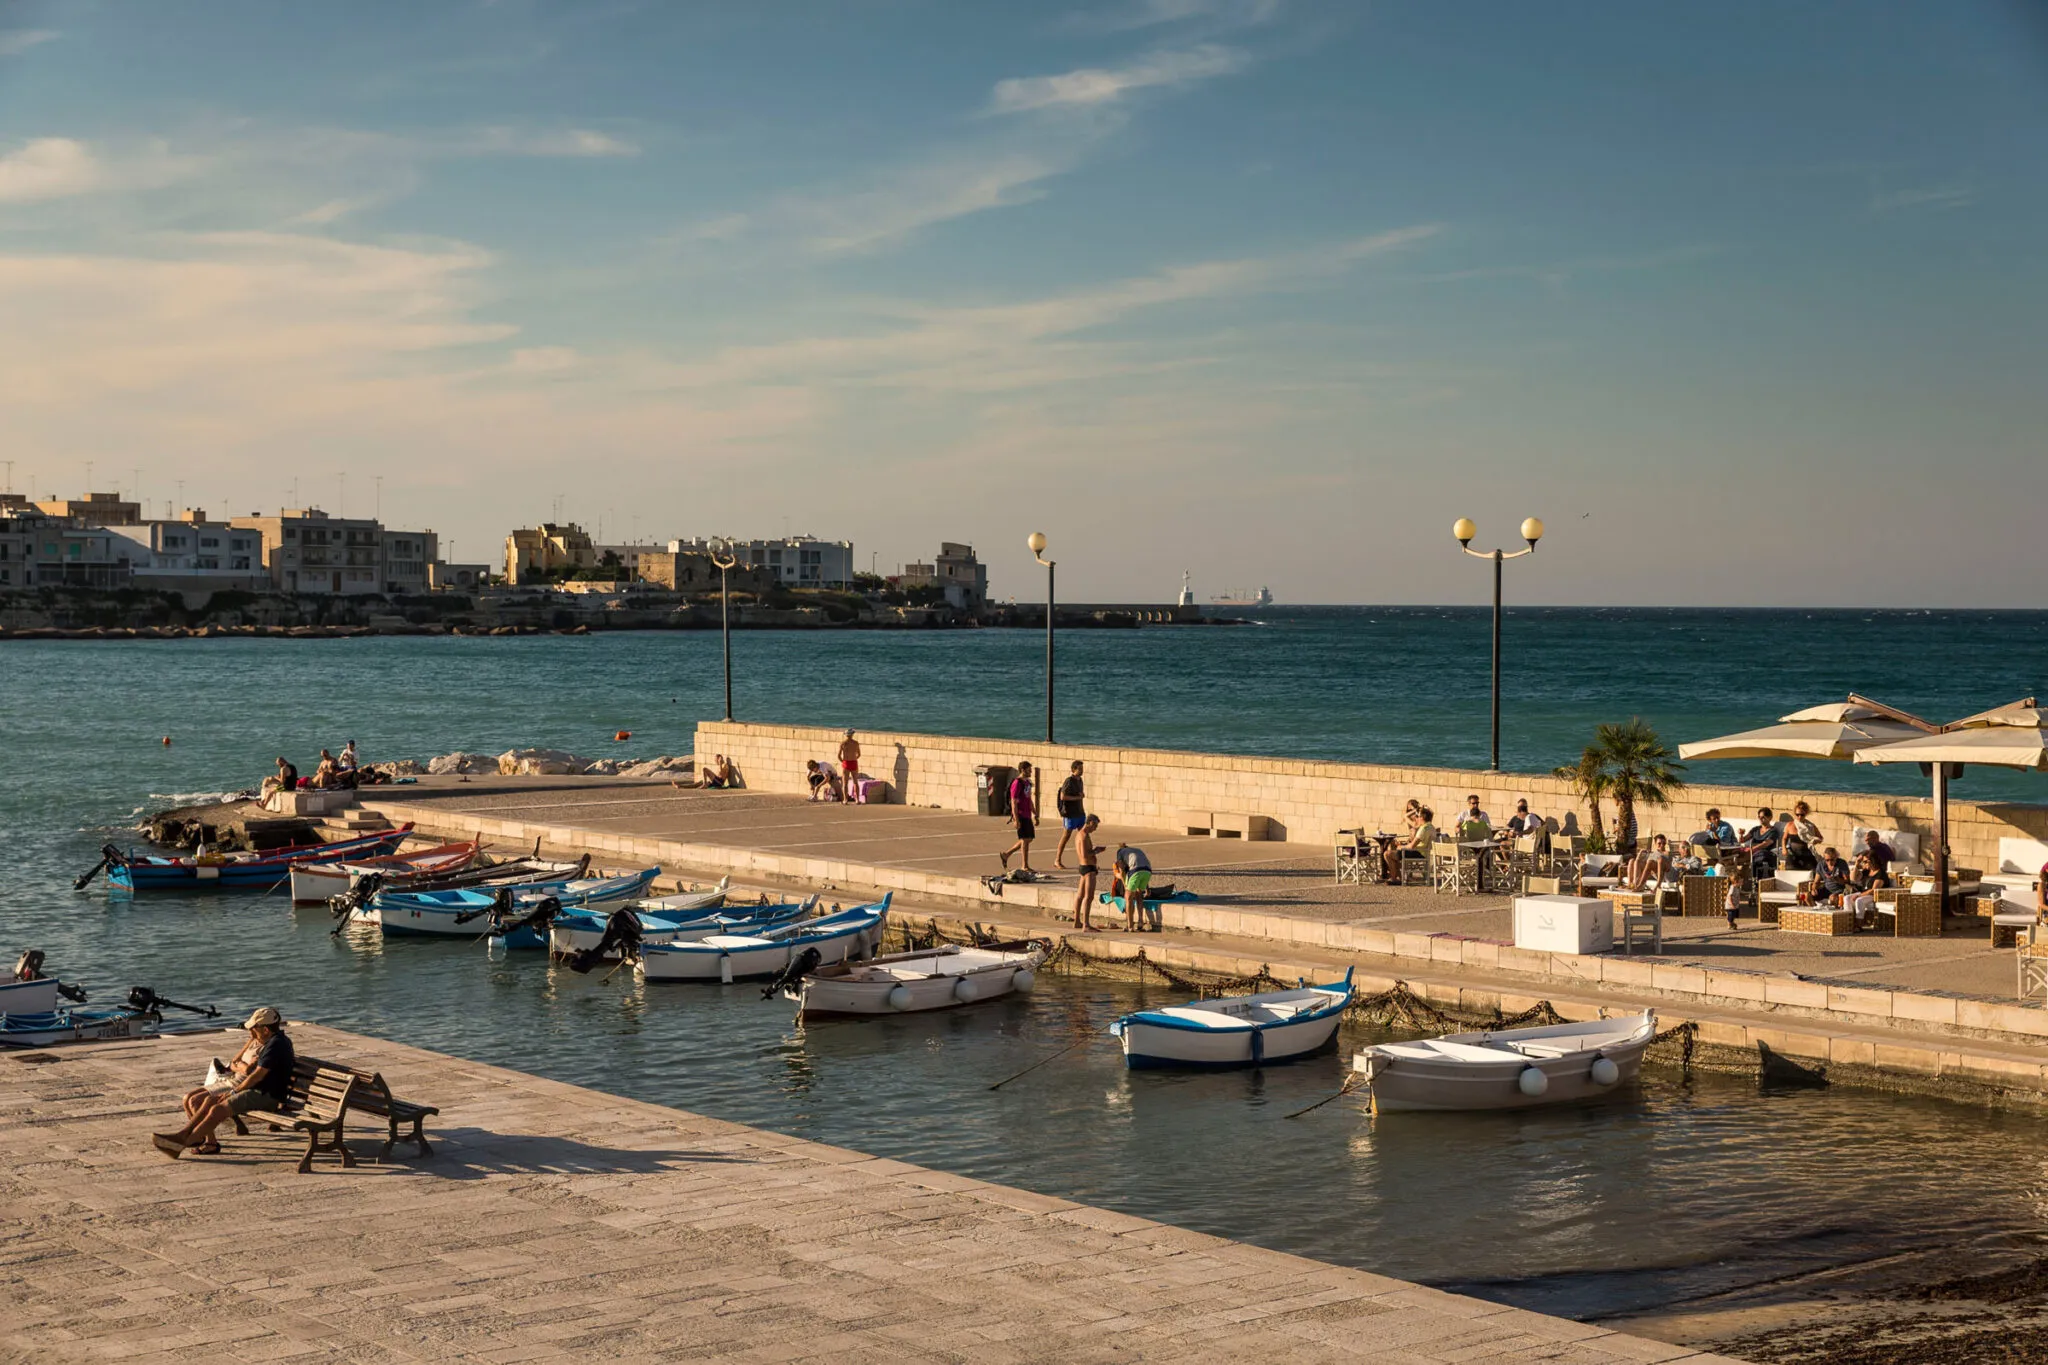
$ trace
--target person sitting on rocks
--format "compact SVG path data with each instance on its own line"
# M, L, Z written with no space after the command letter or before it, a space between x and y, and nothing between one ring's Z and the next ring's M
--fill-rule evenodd
M280 755L276 760L277 770L274 776L265 779L261 785L261 795L266 798L277 791L295 791L299 784L298 769L284 757Z

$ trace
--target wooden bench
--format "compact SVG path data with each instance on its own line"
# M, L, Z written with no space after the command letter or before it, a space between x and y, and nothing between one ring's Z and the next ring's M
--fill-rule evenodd
M350 1081L337 1112L310 1135L308 1152L298 1168L303 1173L309 1170L313 1152L324 1149L317 1144L318 1132L332 1125L335 1142L325 1150L340 1150L345 1168L355 1162L340 1144L343 1118L348 1109L385 1119L388 1133L378 1160L388 1159L401 1137L416 1143L420 1157L431 1157L432 1150L423 1132L424 1118L439 1114L438 1107L397 1099L381 1075L302 1054L296 1060L285 1107L280 1111L252 1111L253 1115L280 1130L296 1128L295 1119L314 1120L320 1115L304 1113L322 1076L330 1077L320 1091L324 1094L334 1091L334 1078L346 1077ZM247 1136L248 1130L242 1116L236 1116L236 1132ZM400 1126L409 1123L412 1131L401 1135Z
M298 1164L298 1173L309 1173L314 1155L323 1150L338 1152L344 1168L354 1167L355 1161L345 1145L343 1129L348 1106L359 1084L355 1072L325 1066L309 1059L300 1059L294 1068L290 1089L280 1110L253 1110L235 1116L236 1132L247 1135L245 1119L254 1118L279 1131L300 1131L307 1134L307 1147Z

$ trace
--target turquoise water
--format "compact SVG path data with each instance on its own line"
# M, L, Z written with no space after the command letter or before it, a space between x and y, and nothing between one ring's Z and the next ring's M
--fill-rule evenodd
M14 861L0 882L1 951L41 945L61 971L110 1000L132 983L238 1010L262 1002L340 1026L1552 1311L1595 1318L1698 1302L1733 1307L1791 1292L1780 1278L1899 1253L1973 1265L2041 1244L2048 1214L2012 1192L2012 1172L2035 1169L2048 1126L2036 1118L1846 1090L1769 1094L1731 1079L1654 1077L1638 1103L1508 1117L1371 1119L1348 1098L1296 1121L1281 1116L1338 1089L1347 1054L1246 1076L1128 1076L1109 1043L1089 1043L999 1093L984 1087L1162 993L1087 980L1049 981L1030 998L963 1013L796 1030L786 1007L750 987L641 989L458 943L330 939L326 914L250 895L122 898L68 887L112 831L145 807L253 783L280 752L301 761L352 736L370 758L542 744L593 754L687 752L692 720L716 712L719 683L715 633L602 636L0 645L0 825ZM1509 618L1505 764L1539 769L1567 759L1596 721L1640 713L1675 739L1732 730L1856 687L1944 718L2027 693L2048 647L2048 615L1530 612ZM1062 734L1071 739L1403 762L1484 764L1487 620L1469 611L1286 612L1251 628L1067 632L1062 639ZM734 638L740 717L1025 736L1042 725L1042 638L1033 632L743 633ZM1829 765L1793 765L1778 777L1918 789L1919 779ZM1969 775L1960 794L2040 797L2031 776ZM1721 764L1716 779L1766 780L1764 765ZM1874 1270L1846 1276L1846 1289L1880 1287Z

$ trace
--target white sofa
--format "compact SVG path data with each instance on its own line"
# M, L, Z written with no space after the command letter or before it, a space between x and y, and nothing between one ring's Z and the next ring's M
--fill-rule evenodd
M2000 838L1998 868L1984 875L1982 890L1985 895L1996 891L2002 901L2010 906L2030 912L2037 906L2036 890L2042 867L2048 863L2048 842L2019 838Z

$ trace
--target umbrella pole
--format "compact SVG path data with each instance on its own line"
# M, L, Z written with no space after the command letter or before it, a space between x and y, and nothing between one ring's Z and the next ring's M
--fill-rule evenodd
M1933 786L1936 889L1945 915L1947 910L1948 884L1948 835L1947 826L1948 782L1947 765L1937 761L1933 766Z

